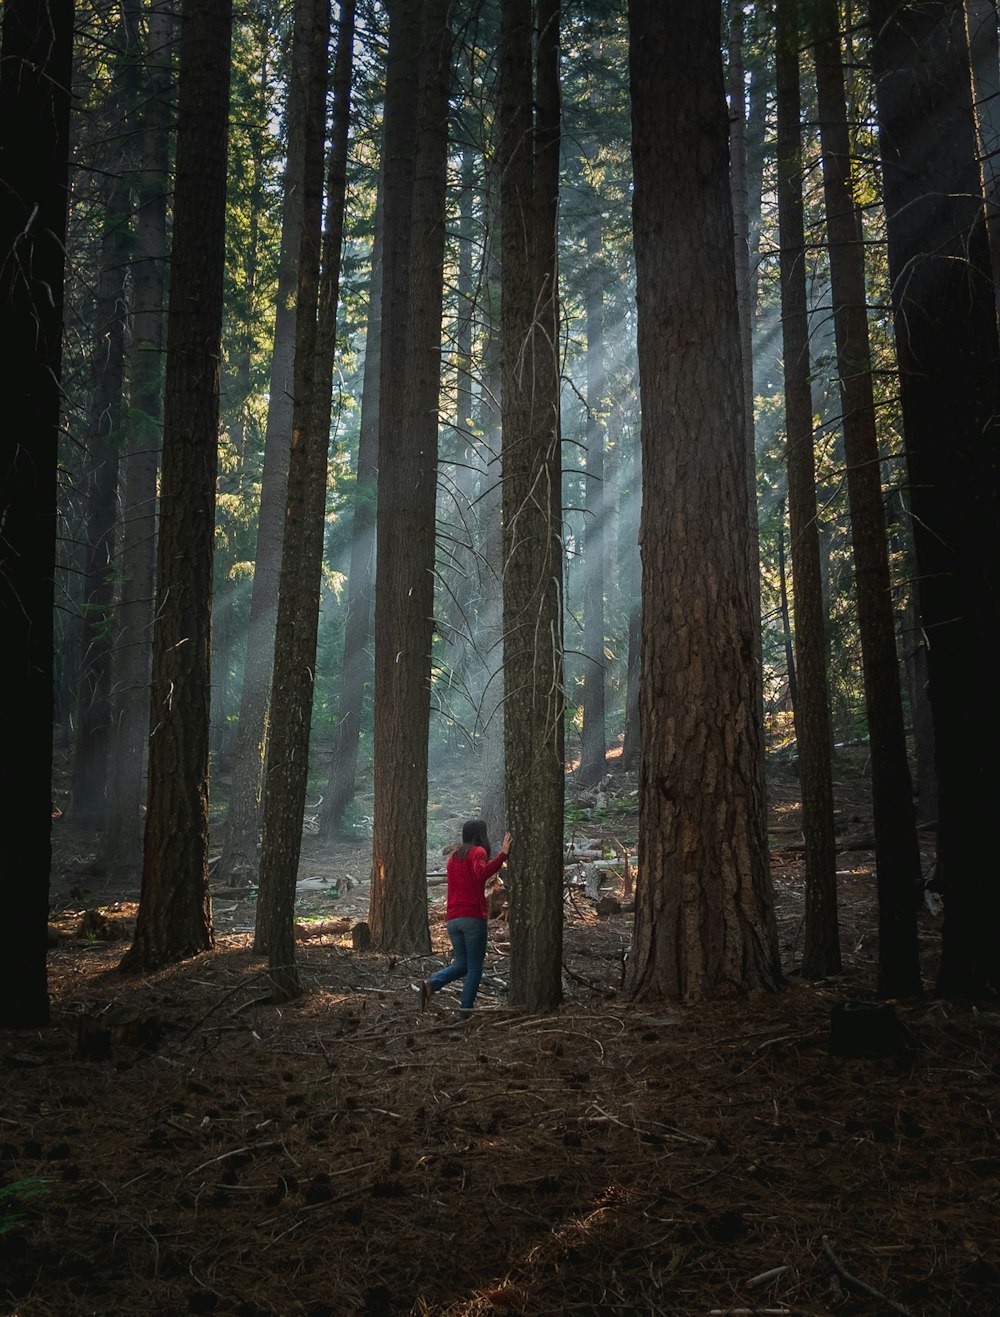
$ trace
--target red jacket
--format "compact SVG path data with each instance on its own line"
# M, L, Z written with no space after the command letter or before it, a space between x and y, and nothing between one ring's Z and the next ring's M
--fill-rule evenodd
M498 872L507 858L506 853L501 851L492 860L488 859L485 848L473 845L462 859L455 852L449 857L447 865L447 920L463 917L487 919L487 906L485 894L485 885L489 878Z

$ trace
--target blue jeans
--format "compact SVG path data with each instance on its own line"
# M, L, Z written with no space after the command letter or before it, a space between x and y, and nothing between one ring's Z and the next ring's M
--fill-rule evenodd
M460 1006L463 1014L471 1010L481 981L487 941L487 920L468 917L459 917L448 921L446 925L453 947L453 960L451 964L431 975L427 981L434 993L447 984L460 978L465 978Z

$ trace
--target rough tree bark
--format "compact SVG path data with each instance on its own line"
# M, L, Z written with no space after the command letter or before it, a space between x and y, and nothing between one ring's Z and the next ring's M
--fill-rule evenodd
M341 5L337 50L326 227L323 231L323 177L330 26L330 0L304 0L311 13L308 45L302 56L308 79L305 103L303 206L297 308L293 424L271 700L273 722L268 755L256 938L257 950L267 950L276 1000L288 1000L301 992L295 961L294 906L307 787L325 527L332 379L346 189L346 168L354 23L353 0Z
M449 80L451 38L446 0L395 0L391 7L385 109L384 246L375 620L375 779L370 924L375 945L409 953L430 950L426 895L427 778L434 570L434 533L437 468Z
M208 875L208 757L210 710L210 630L224 261L229 80L218 72L229 68L232 20L231 0L205 0L182 15L176 163L157 573L157 605L152 664L148 788L142 889L134 940L121 965L122 970L149 971L208 949L213 941Z
M502 303L501 307L503 452L505 740L507 824L514 846L510 864L511 1002L533 1011L555 1008L560 1003L563 894L564 705L562 611L561 472L556 244L560 115L558 90L559 6L552 0L505 0L501 7L500 124Z
M762 736L756 713L756 619L749 568L750 519L728 165L728 128L722 80L720 6L662 6L658 0L629 0L634 182L633 211L638 293L638 343L642 414L643 494L640 536L643 578L639 867L635 932L625 986L632 998L692 1000L776 986L781 981L767 851Z

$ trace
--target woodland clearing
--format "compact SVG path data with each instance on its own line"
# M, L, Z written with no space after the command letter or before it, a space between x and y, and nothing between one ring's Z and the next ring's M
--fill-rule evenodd
M838 781L843 975L815 984L794 975L804 901L794 785L771 785L772 867L788 985L782 992L688 1007L630 1005L619 993L632 916L623 910L602 915L581 885L566 892L565 1001L560 1011L530 1018L506 1006L507 926L493 920L481 1003L470 1023L460 1023L449 991L420 1015L416 985L446 954L442 886L429 886L433 957L402 958L352 949L352 928L367 913L366 842L304 841L298 901L303 999L281 1009L268 1004L264 961L252 951L253 893L215 892L216 949L144 979L116 972L134 919L136 893L101 891L76 838L56 824L52 921L62 934L49 959L53 1025L44 1031L0 1034L0 1313L8 1317L214 1313L243 1317L607 1313L844 1315L897 1312L983 1316L1000 1311L1000 1146L995 1118L1000 1010L932 998L894 1003L902 1041L885 1056L835 1056L830 1049L831 1012L844 1001L870 999L877 919L864 782ZM614 858L635 844L634 780L615 777L598 807L575 807L568 829ZM932 985L941 916L926 908L919 916L924 980ZM602 894L624 898L625 872L609 866Z

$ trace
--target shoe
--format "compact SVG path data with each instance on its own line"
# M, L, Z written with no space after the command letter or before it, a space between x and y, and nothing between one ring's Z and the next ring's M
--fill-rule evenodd
M423 1012L431 1000L433 993L432 985L427 981L423 981L420 987L420 1011Z

